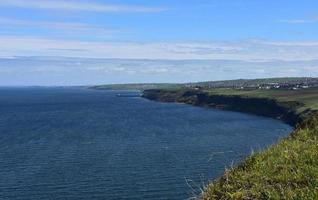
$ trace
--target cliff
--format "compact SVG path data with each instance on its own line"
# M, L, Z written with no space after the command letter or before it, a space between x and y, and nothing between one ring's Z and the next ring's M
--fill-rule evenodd
M205 106L249 113L265 116L277 118L297 127L293 133L288 137L278 142L262 152L255 153L248 157L245 161L234 167L225 171L224 175L218 179L211 182L202 189L202 193L198 195L198 199L211 200L244 200L259 199L263 200L272 199L318 199L318 161L317 157L318 153L318 114L315 105L311 109L306 105L297 101L279 101L275 99L250 97L229 94L225 95L217 95L202 91L188 90L149 90L143 92L143 97L153 100L165 102L180 102L200 106Z
M267 98L246 97L237 95L225 95L211 94L207 92L192 90L147 90L143 92L143 97L152 100L164 102L174 102L190 104L192 105L209 107L221 109L235 111L253 114L263 116L279 119L293 126L295 126L303 120L306 112L302 113L297 113L297 108L301 107L302 103L296 101L280 102L276 100Z

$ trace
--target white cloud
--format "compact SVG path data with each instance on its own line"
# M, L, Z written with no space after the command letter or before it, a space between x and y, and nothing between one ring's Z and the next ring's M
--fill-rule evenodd
M242 61L216 60L180 60L176 61L170 60L137 60L115 59L99 59L69 58L21 57L13 59L0 59L0 85L81 85L85 84L149 82L188 82L245 78L258 78L292 76L318 76L318 61L270 61L266 62Z
M318 21L316 20L302 19L293 19L291 20L280 20L280 22L292 24L303 24L314 23Z
M318 17L316 16L311 16L313 17L298 19L292 19L284 20L280 20L278 21L282 23L295 24L306 24L317 23L318 21Z
M97 31L98 32L105 34L113 33L116 31L108 29L107 29L101 26L96 26L88 24L82 23L76 23L58 22L38 21L23 20L19 20L17 19L0 17L0 24L3 28L3 26L18 27L40 28L51 29L66 31L73 31L79 32L77 31L85 32L89 31L94 32L95 35Z
M119 37L124 34L130 31L126 30L121 30L113 29L102 26L83 23L65 22L38 21L23 20L11 18L0 17L0 26L3 28L0 31L0 35L15 35L20 32L24 32L25 38L29 34L35 37L36 33L48 32L52 40L53 39L60 38L58 39L65 38L63 39L69 38L78 39L85 38L89 35L91 39L101 40L106 39L113 39ZM31 31L24 31L26 30L33 30Z
M203 59L212 59L257 61L280 60L290 61L305 60L313 60L318 59L318 41L298 42L267 41L257 40L236 41L228 42L209 42L201 43L197 42L189 43L174 43L170 42L154 43L113 42L92 42L73 40L55 40L42 38L11 36L0 36L0 57L25 56L56 56L94 58L114 58L137 59L163 59L180 60Z
M32 9L40 9L55 10L76 11L99 12L160 12L165 10L165 8L155 7L134 6L122 5L111 5L95 3L91 2L87 3L82 1L67 0L0 0L0 6L10 7L14 7Z
M293 42L287 41L266 41L258 40L254 40L255 43L266 45L280 46L284 46L288 47L292 46L299 47L313 47L318 46L318 41L291 41Z

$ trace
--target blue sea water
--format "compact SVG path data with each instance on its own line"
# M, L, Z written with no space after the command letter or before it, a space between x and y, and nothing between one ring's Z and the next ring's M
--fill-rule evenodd
M224 172L225 167L242 160L254 150L259 150L277 141L291 132L291 127L277 120L244 114L190 106L181 104L153 102L142 98L134 97L116 97L117 91L100 91L77 88L0 88L0 199L11 200L30 199L34 200L55 199L59 200L104 199L186 199L198 193L201 187L210 180L219 176Z

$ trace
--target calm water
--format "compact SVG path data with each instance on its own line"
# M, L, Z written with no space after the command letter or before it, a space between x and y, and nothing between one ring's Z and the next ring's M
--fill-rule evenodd
M57 199L186 199L196 192L201 185L223 173L225 167L251 153L252 149L256 150L273 143L290 132L292 128L278 121L244 114L201 108L178 104L169 104L153 102L140 98L124 98L116 97L116 92L79 89L72 88L48 89L9 89L1 88L0 93L0 199L30 199L34 200Z

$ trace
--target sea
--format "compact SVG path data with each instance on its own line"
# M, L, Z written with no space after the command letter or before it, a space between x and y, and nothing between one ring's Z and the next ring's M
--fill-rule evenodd
M278 120L246 114L192 106L183 104L155 102L139 97L139 91L116 91L96 90L78 87L2 87L0 91L0 200L77 200L158 199L187 199L198 196L206 184L222 175L225 169L231 168L253 153L261 150L289 135L293 128Z

